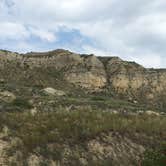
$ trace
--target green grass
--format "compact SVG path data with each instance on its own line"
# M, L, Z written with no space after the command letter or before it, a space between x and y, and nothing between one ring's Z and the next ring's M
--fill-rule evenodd
M39 113L34 116L27 113L4 113L0 115L0 123L1 127L5 125L9 127L11 136L14 137L19 137L23 141L24 147L27 151L31 151L35 148L39 146L45 145L49 143L63 143L67 141L69 143L77 143L85 141L96 136L103 132L107 132L111 131L116 132L123 134L127 133L132 136L134 132L135 133L143 133L154 137L159 136L166 139L166 117L161 117L142 115L134 116L114 115L108 112L97 111L91 110L87 110L68 112L64 110L60 110L57 112Z
M72 105L81 106L90 106L94 109L103 109L101 110L110 109L114 109L121 110L132 111L134 112L142 110L145 111L146 109L146 107L145 106L140 104L136 104L126 101L122 100L114 99L108 96L96 96L90 95L88 96L83 96L79 97L69 96L61 98L55 100L55 105L58 106L56 105L68 106ZM45 98L41 99L46 101L50 98Z

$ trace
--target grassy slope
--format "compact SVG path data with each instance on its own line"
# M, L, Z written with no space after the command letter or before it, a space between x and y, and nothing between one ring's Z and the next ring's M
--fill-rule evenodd
M40 112L34 116L27 112L23 112L1 113L0 118L0 122L1 132L5 125L8 127L8 134L4 139L11 140L15 138L19 138L19 143L15 143L9 150L9 156L14 155L16 151L21 151L23 157L22 161L27 159L28 155L32 153L36 154L45 158L45 160L52 159L58 161L62 161L64 157L63 155L65 145L70 146L70 149L75 146L78 147L73 153L81 153L78 151L83 148L84 153L86 152L87 142L94 139L104 133L106 134L113 133L120 135L117 138L122 136L128 138L134 142L147 148L157 147L161 144L166 140L166 117L162 116L147 116L146 114L142 115L130 115L112 114L109 112L98 110L87 110L73 111L69 112L63 108L58 111L54 112ZM131 157L130 159L123 159L119 158L119 163L122 159L122 161L129 160L129 163L135 159ZM101 158L96 161L104 163L104 158ZM75 156L74 162L79 160L80 156ZM88 151L87 152L89 156L93 155ZM47 147L51 144L51 149ZM72 155L68 159L69 162L72 156ZM123 137L122 140L118 140L123 142ZM109 160L109 165L111 162ZM75 165L74 163L71 165Z
M76 145L80 146L86 149L85 143L89 140L95 138L103 133L110 133L108 132L118 133L123 136L123 135L131 139L144 146L149 147L157 146L166 140L166 116L148 116L145 114L141 115L111 114L109 110L126 111L130 111L134 112L142 110L145 111L150 108L144 105L139 104L113 98L112 95L98 94L90 94L83 90L65 82L63 78L62 72L53 70L51 68L46 70L37 68L32 70L22 71L20 74L20 69L13 70L13 67L9 65L6 68L1 74L5 81L0 83L0 87L1 91L8 90L16 95L17 99L11 103L7 103L0 101L1 108L0 119L0 127L2 132L5 125L9 128L7 139L13 139L16 137L20 139L22 143L17 146L11 148L11 155L17 151L22 151L25 158L31 153L36 153L36 149L40 146L40 151L36 154L44 156L47 160L50 156L58 160L62 160L63 145L68 144L71 146ZM46 87L52 87L56 89L63 90L68 94L64 97L46 96L40 91ZM36 107L39 113L33 116L27 111L34 107ZM47 144L58 144L51 151L47 149ZM135 135L139 135L139 138L136 138Z

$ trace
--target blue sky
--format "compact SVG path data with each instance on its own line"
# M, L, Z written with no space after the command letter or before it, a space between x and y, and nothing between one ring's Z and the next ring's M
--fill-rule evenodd
M62 48L81 53L93 53L99 56L118 56L126 60L135 61L147 67L166 68L166 0L124 0L126 1L118 0L85 0L0 0L0 49L5 49L18 52L43 51L53 50L58 48Z

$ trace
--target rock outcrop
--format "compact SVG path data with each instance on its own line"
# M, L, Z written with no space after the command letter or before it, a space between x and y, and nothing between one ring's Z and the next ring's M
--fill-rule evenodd
M44 89L43 90L44 94L48 95L59 96L64 96L67 94L63 91L54 89L55 88L48 87Z
M137 101L156 104L157 102L160 106L164 107L166 99L166 69L147 69L140 65L133 62L128 62L124 61L117 57L97 57L93 55L84 55L76 54L66 50L59 49L59 50L52 51L43 53L33 53L21 54L5 51L0 51L0 68L1 72L5 74L5 78L9 78L9 75L13 76L12 71L8 71L8 75L6 70L9 70L7 66L15 67L15 71L22 73L28 78L28 72L32 74L33 70L37 68L45 72L47 71L47 68L51 68L52 72L57 71L63 74L64 81L68 82L91 92L111 91L113 95L118 97L133 101ZM19 73L17 79L22 79L21 73L20 75ZM57 77L54 81L56 82ZM5 79L1 77L0 79ZM55 78L51 78L52 80Z
M145 69L145 68L133 62L128 62L116 60L118 61L116 61L112 59L107 62L107 72L110 86L114 89L115 93L119 95L127 97L129 99L133 98L133 100L145 101L155 101L159 99L159 97L161 98L165 98L166 96L166 70Z
M8 91L2 91L4 92L0 92L0 102L1 100L6 102L9 103L13 102L16 98L16 96L12 93Z
M100 90L104 87L106 86L107 82L107 78L106 73L104 69L104 66L100 60L96 57L92 55L88 56L82 56L82 58L81 63L77 66L72 66L72 67L66 74L66 79L70 82L92 91L96 91Z

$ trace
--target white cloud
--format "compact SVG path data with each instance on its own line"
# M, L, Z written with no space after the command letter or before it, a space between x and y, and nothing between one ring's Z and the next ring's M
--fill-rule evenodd
M30 34L29 33L23 25L18 23L6 22L0 22L0 36L1 40L4 39L14 39L16 40L29 37Z
M34 35L38 37L42 40L50 42L54 42L56 39L55 35L53 35L55 34L46 30L39 29L30 27L29 29L32 36L33 35Z
M143 56L135 57L134 56L131 60L135 61L141 64L146 67L151 68L151 67L156 68L160 68L162 64L162 60L160 56L161 55L154 54L150 53L152 54L147 54Z
M42 40L50 42L52 42L56 40L56 38L54 34L55 33L49 32L49 31L36 28L32 28L32 27L27 28L23 25L18 23L7 22L3 22L1 23L0 24L0 36L1 40L13 39L14 40L26 39L30 37L30 35L32 35L38 37Z

